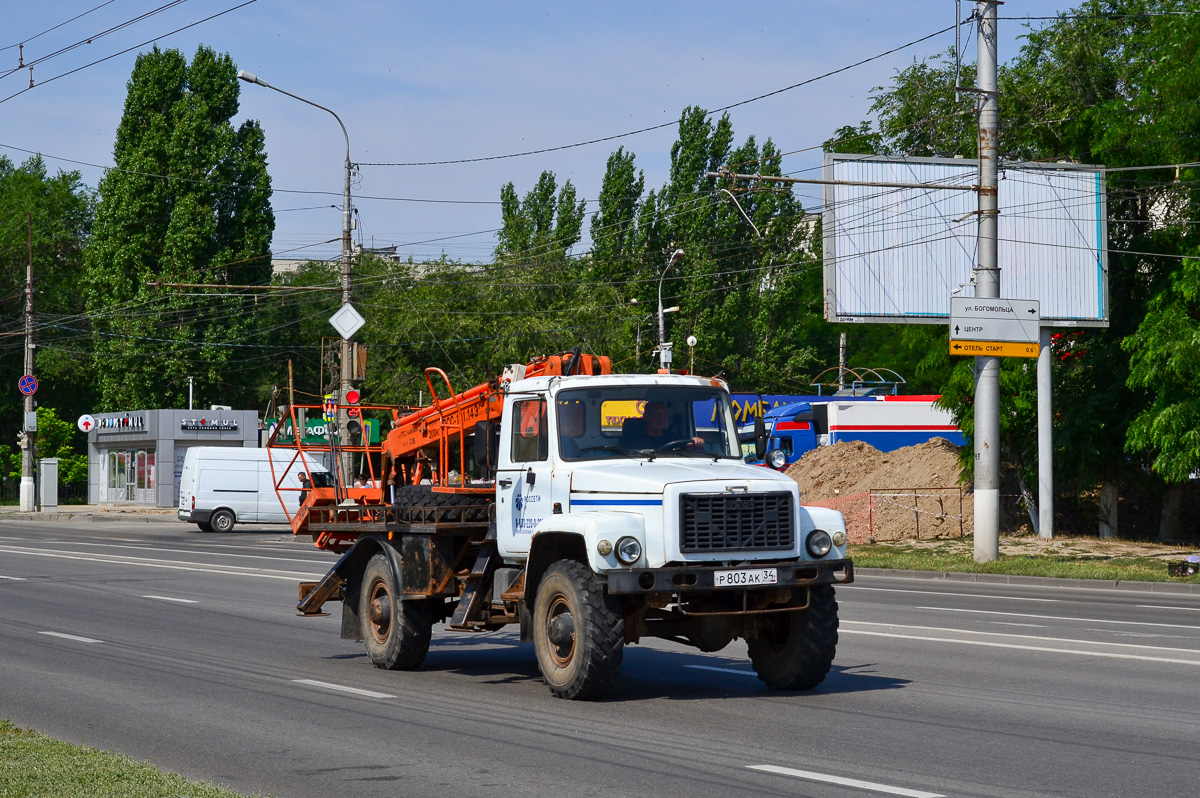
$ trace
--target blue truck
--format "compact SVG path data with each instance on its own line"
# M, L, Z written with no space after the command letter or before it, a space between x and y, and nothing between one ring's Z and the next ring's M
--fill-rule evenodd
M935 405L937 395L887 396L846 397L815 396L761 410L767 440L765 461L755 459L753 453L754 425L744 418L742 426L743 448L749 463L765 464L777 469L785 469L815 447L847 441L863 441L884 452L922 443L940 436L960 447L968 442L955 424L949 412ZM756 415L751 407L743 416Z

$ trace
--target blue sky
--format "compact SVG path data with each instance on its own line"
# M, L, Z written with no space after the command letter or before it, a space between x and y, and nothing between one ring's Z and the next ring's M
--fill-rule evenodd
M488 3L314 2L307 0L260 0L157 42L191 55L201 43L230 54L235 63L274 85L333 109L347 126L354 162L383 163L475 158L569 144L673 121L685 106L720 107L812 78L951 26L955 2L723 2ZM29 150L43 152L51 169L79 169L89 187L98 185L102 169L54 160L51 156L110 166L114 134L122 112L126 84L138 49L52 81L56 76L241 4L244 0L184 0L161 12L34 67L35 88L4 100L29 85L28 70L4 74L18 65L16 44L105 2L100 0L6 4L0 57L0 152L19 163ZM674 132L671 127L618 140L534 156L455 165L408 167L363 166L353 188L364 244L398 245L405 256L487 260L493 248L500 186L511 180L522 196L545 168L574 183L583 199L596 197L608 155L621 144L635 153L649 188L665 182ZM243 84L240 118L258 118L266 131L270 172L276 189L330 194L276 193L277 228L273 247L278 257L328 257L336 254L341 222L338 210L345 142L335 121L323 112L263 88ZM837 128L866 118L872 88L887 83L896 70L953 46L953 31L866 65L730 111L737 139L771 137L785 153L821 144ZM27 63L167 4L171 0L115 0L27 44L23 53ZM1011 0L1001 7L1001 17L1046 16L1072 6L1050 0ZM1000 59L1016 54L1023 22L1001 19ZM819 151L785 157L785 172L819 164ZM806 205L819 204L812 190L800 193Z

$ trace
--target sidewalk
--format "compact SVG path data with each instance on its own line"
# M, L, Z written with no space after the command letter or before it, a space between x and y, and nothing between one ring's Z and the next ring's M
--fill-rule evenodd
M74 521L101 522L110 521L159 523L177 520L177 508L125 506L73 505L59 505L57 511L47 512L23 512L16 506L0 506L0 524L6 521L36 521L57 522Z
M1113 590L1179 594L1200 596L1200 584L1174 582L1126 581L1086 579L1073 579L1049 577L972 573L961 573L934 571L914 571L894 569L866 568L855 568L855 576L926 580L938 580L950 582L984 583L1100 590Z

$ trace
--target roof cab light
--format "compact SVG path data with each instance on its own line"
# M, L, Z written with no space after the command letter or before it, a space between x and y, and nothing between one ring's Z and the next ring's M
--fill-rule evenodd
M826 556L831 550L833 546L832 540L829 534L823 530L815 529L809 533L806 539L806 548L809 554L814 558L820 558Z
M622 563L626 565L631 565L641 558L642 551L642 547L639 541L635 537L626 536L619 539L616 544L615 551L617 559Z

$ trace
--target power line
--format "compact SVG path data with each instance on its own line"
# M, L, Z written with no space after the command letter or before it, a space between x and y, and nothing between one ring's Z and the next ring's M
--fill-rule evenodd
M673 126L679 123L674 121L646 127L631 131L574 143L509 154L435 161L415 162L361 163L360 166L396 167L429 166L482 162L520 157L570 149L611 141ZM890 55L955 29L955 25L940 30L873 56L782 88L711 110L709 114L720 113L792 90L838 74Z
M38 87L112 59L160 40L257 2L259 0L246 0L238 5L156 37L150 39L121 51L60 74L41 81L35 85ZM32 85L0 100L0 105L36 87Z
M51 32L106 6L117 0L106 0L106 1L63 22L53 26L21 41L4 47L0 47L0 51L16 48L35 40L46 34Z

